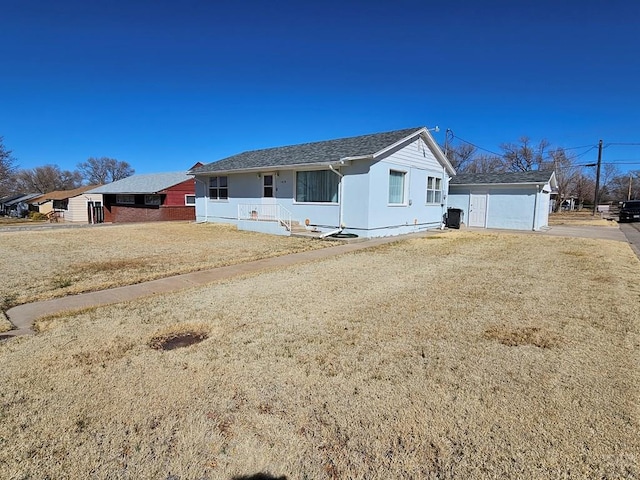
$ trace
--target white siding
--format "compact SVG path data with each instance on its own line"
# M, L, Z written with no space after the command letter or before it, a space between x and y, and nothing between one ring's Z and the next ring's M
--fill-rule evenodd
M88 223L88 211L87 207L89 201L98 202L102 202L102 194L82 194L68 199L68 209L64 213L64 220L68 222L79 222Z
M385 158L385 162L392 163L401 166L413 167L423 169L438 171L442 172L443 168L422 138L419 138L395 151Z

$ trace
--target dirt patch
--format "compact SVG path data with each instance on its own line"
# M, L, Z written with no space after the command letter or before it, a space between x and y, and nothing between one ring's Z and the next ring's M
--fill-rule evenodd
M208 338L209 332L208 327L202 324L180 324L168 327L156 333L148 343L151 348L164 351L187 347L199 343Z
M484 333L485 338L498 341L500 343L507 346L521 346L526 345L535 346L541 348L551 348L557 346L559 342L559 338L550 332L538 327L521 327L511 328L504 326L493 326L486 329Z

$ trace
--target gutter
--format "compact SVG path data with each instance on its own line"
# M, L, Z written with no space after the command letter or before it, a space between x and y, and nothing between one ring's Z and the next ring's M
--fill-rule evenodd
M306 163L286 165L269 165L245 168L225 170L214 170L200 171L196 172L192 171L186 173L190 175L214 176L221 175L247 173L255 173L269 171L283 171L301 169L314 169L318 167L327 167L331 168L331 165L335 165L336 161L331 162L322 162ZM365 155L367 156L345 157L339 160L338 164L343 165L354 160L373 159L373 155Z

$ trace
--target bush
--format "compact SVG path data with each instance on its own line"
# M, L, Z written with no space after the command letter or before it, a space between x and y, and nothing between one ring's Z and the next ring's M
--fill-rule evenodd
M45 221L48 219L47 215L39 212L29 212L28 217L30 220L39 221Z

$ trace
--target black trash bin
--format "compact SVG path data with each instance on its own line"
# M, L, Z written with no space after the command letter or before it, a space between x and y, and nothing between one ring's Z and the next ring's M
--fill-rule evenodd
M447 221L446 223L447 227L452 228L459 229L462 221L463 210L458 208L447 208Z

